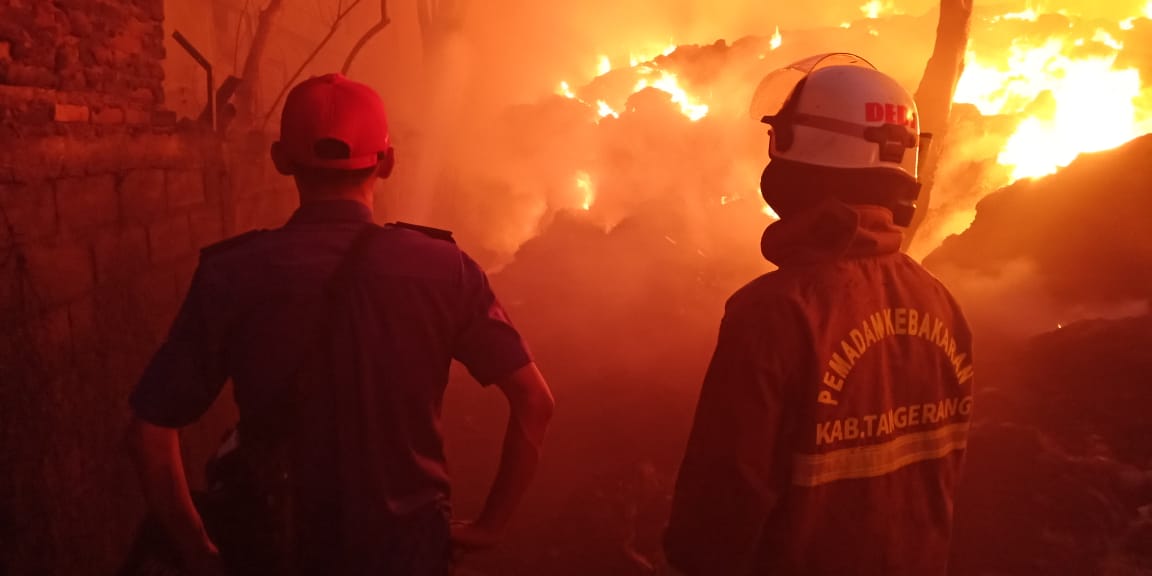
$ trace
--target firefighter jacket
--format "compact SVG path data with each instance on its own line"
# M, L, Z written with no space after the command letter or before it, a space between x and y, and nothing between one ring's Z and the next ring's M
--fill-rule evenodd
M821 209L772 224L762 238L762 253L779 268L749 283L728 300L713 358L705 377L664 540L669 563L687 575L888 576L942 576L946 574L955 490L964 455L971 412L973 375L970 331L957 304L942 284L899 249L903 235L887 209L829 203Z

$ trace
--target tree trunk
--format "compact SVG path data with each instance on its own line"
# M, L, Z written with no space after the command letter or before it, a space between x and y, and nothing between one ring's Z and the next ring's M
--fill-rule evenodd
M465 0L419 0L417 5L419 22L424 55L426 59L436 57L439 50L443 48L446 37L461 30Z
M915 96L920 116L921 131L933 134L933 144L926 150L921 150L919 172L923 185L918 204L918 209L905 235L903 248L907 250L926 215L930 202L935 170L939 156L939 145L943 142L947 132L952 102L957 84L964 68L972 10L972 0L941 0L939 21L934 49Z
M455 141L456 124L463 109L463 92L461 87L466 85L469 67L467 43L462 34L466 0L418 0L417 6L423 53L423 106L419 142L413 172L420 193L406 196L398 208L405 217L418 222L444 226L451 225L449 215L439 213L439 209L452 205L441 197L447 167L451 164Z
M257 116L260 75L260 68L268 43L271 32L283 7L283 0L270 0L269 4L260 12L257 24L245 62L241 76L241 82L237 89L235 100L238 115L237 119L241 125L251 125Z

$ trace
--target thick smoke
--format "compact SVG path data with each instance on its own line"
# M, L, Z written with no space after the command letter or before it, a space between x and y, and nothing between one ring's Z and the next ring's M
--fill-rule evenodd
M914 91L934 40L936 9L887 4L880 19L864 19L858 5L835 6L795 29L781 24L781 45L774 49L761 18L788 22L789 15L746 11L739 25L726 22L724 12L691 30L671 21L678 10L693 14L692 3L675 4L651 18L642 18L636 4L625 2L568 13L563 8L521 7L521 11L471 6L466 26L434 64L426 125L417 128L416 171L401 170L410 218L452 228L472 252L495 270L514 261L521 247L551 230L552 266L594 246L620 251L624 240L611 232L622 223L640 222L651 237L675 245L733 273L722 287L729 289L771 267L756 256L758 233L772 220L762 213L755 182L766 158L766 129L746 115L751 93L763 74L804 56L823 51L856 51ZM909 253L919 260L970 225L980 199L1011 181L1011 170L997 163L997 156L1020 121L1015 115L983 116L973 105L957 104L948 136L936 142L942 152L928 215ZM1080 318L1131 313L1126 301L1069 309L1067 299L1054 301L1044 296L1047 279L1034 277L1032 264L1008 260L1001 269L972 278L960 274L950 278L980 321L1013 312L1014 322L1004 323L1004 337L1022 338ZM1055 14L1032 21L994 17L1027 4L979 8L973 24L973 50L980 55L1005 53L1017 37L1035 43L1104 25L1089 18ZM632 93L643 66L675 75L680 87L710 110L701 120L689 120L667 93L652 89ZM620 274L571 278L586 291L600 284L638 282L624 266ZM648 32L658 29L671 39L685 38L675 51L631 68L627 55L656 55L668 46ZM1125 41L1138 38L1145 21L1139 20L1131 31L1108 28ZM592 79L601 53L613 63L613 72ZM1134 13L1135 7L1109 6L1085 14ZM1046 92L1020 108L1034 111L1052 99ZM636 24L625 32L607 23L625 17ZM602 99L618 116L599 117L597 103ZM574 97L555 95L560 80L567 80ZM584 26L584 18L598 21L599 26ZM549 297L525 292L517 298ZM1092 43L1075 49L1090 54ZM570 227L552 230L557 220ZM746 37L732 31L756 32Z
M425 124L410 128L414 137L397 143L403 156L405 142L416 144L394 187L406 191L410 199L400 203L401 216L452 228L492 264L506 263L520 245L543 231L559 212L573 211L606 230L643 211L676 211L692 220L689 243L704 252L714 251L718 229L710 213L743 199L734 209L758 212L762 206L757 194L758 173L767 159L767 128L747 116L752 92L765 73L822 50L859 52L914 90L930 51L935 21L934 13L865 21L857 6L847 7L829 18L829 26L817 29L780 26L782 45L774 49L770 35L777 25L754 26L752 16L735 30L755 28L756 36L704 31L706 42L669 44L676 36L652 42L629 40L634 31L642 36L648 20L626 33L605 24L584 34L614 36L615 48L573 32L572 39L553 29L563 47L584 46L570 56L549 57L549 40L530 50L528 46L508 48L535 34L532 27L517 35L506 29L498 42L492 31L471 20L458 48L443 52L434 78L453 78L438 85L442 94L425 97ZM707 105L708 115L693 122L669 93L652 87L632 94L638 81L648 79L650 84L670 73L694 105ZM766 217L743 231L750 246L770 219ZM593 79L600 54L608 57L613 71ZM575 97L567 98L555 94L560 81L567 81ZM603 21L629 7L625 4L606 10ZM601 119L599 100L613 113ZM576 63L564 75L565 60ZM634 68L629 59L644 55ZM655 48L626 49L629 44ZM660 30L677 29L662 22ZM511 20L529 16L512 13ZM486 11L479 18L495 18Z
M861 18L860 1L848 0L793 5L742 0L720 3L698 0L671 0L663 3L646 0L594 0L586 2L550 3L501 0L496 2L472 3L468 15L468 34L473 38L479 59L490 66L484 67L481 82L484 89L520 103L552 89L561 78L584 81L594 69L595 57L600 54L625 61L630 53L658 51L669 44L709 44L718 39L733 41L744 36L769 36L776 27L789 30L837 26L841 22ZM933 3L920 0L900 7L907 13L918 14L930 9Z

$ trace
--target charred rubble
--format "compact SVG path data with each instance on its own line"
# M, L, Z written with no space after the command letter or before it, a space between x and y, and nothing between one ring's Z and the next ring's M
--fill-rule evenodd
M1006 334L980 312L1024 286L1045 305L1036 313L1049 328L1003 349L985 348L986 371L977 398L983 417L974 428L966 481L957 506L956 549L953 560L957 573L1098 574L1145 574L1152 570L1152 429L1145 412L1152 395L1146 376L1152 368L1152 314L1147 310L1152 289L1148 268L1152 244L1146 216L1152 211L1152 172L1147 165L1152 139L1146 135L1116 150L1084 156L1052 177L1017 183L986 197L977 206L976 219L967 231L948 239L924 261L977 313L974 330L1002 342ZM1012 268L1026 271L1029 281L999 280Z

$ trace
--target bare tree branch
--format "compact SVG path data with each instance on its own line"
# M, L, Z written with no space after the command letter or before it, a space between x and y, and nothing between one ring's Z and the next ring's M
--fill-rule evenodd
M920 172L923 186L918 203L920 207L916 212L904 238L904 248L908 249L919 225L923 222L930 200L938 154L939 144L947 132L952 103L956 87L964 68L973 5L973 0L940 0L940 14L934 50L927 64L915 97L920 115L921 131L932 133L936 144L920 155Z
M321 40L309 55L305 59L286 83L270 107L264 118L261 126L265 128L277 109L281 101L286 95L297 79L336 33L340 25L348 15L362 0L353 0L345 9L337 15L328 32Z
M246 22L251 29L250 0L245 0L245 5L238 18L235 38L234 41L233 71L239 67L239 60L240 38Z
M340 73L347 75L352 63L364 46L377 34L390 24L390 19L387 12L387 0L380 0L380 19L377 23L364 33L353 47L346 58Z
M236 102L237 113L241 122L250 122L256 114L256 97L260 79L260 69L269 40L271 32L283 7L283 0L270 0L269 4L260 11L257 24L241 75L241 84L237 87Z

